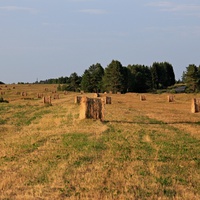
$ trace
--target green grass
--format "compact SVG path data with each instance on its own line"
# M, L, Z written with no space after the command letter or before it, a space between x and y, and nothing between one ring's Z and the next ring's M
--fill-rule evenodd
M40 147L40 146L44 145L44 144L47 140L48 139L44 139L37 141L33 143L32 144L30 140L27 144L27 142L21 145L20 148L23 152L24 153L30 153L34 151Z
M37 107L33 107L32 109L28 111L23 109L23 111L18 111L13 117L16 121L16 125L19 126L25 125L27 126L31 124L31 123L37 119L41 119L44 115L50 113L50 110L44 110L37 112L38 108Z
M0 105L1 150L0 165L1 187L0 198L5 199L13 199L17 198L30 199L120 199L184 199L188 200L200 197L200 156L200 142L198 137L193 137L188 130L198 130L198 114L193 117L197 122L190 120L193 116L189 116L191 118L182 118L189 123L184 123L180 129L178 123L168 123L159 116L152 118L146 113L146 108L141 111L145 103L139 108L133 104L131 98L130 105L126 106L123 96L118 95L119 103L107 106L106 122L102 122L94 120L79 120L79 107L73 104L72 98L66 96L66 100L56 105L54 103L49 107L37 105L35 102L31 104L10 104Z
M37 106L33 106L25 105L24 106L20 105L9 105L5 107L0 107L0 113L3 117L4 115L6 116L5 119L0 119L0 124L5 124L6 121L8 125L9 124L10 124L18 126L18 127L27 126L34 122L35 120L36 122L40 119L45 115L51 113L51 112L52 111L45 107L43 108L42 109Z
M61 191L62 195L69 197L78 195L82 190L82 192L88 188L77 188L77 186L70 184L73 180L69 177L77 176L75 169L84 167L100 162L103 170L107 171L106 179L110 179L111 183L107 184L103 184L99 190L105 195L108 194L118 199L122 194L129 195L133 192L136 198L147 199L154 194L161 196L165 196L169 199L181 194L173 188L177 183L184 185L192 181L194 183L198 180L187 180L189 176L184 176L188 170L180 167L180 161L183 160L187 163L193 159L186 159L192 154L197 155L199 148L191 152L181 147L186 141L191 145L196 145L198 141L193 138L193 139L186 134L183 134L184 137L180 140L179 135L179 131L175 132L175 136L168 141L162 141L164 134L158 134L155 136L156 132L149 133L144 129L132 133L119 129L114 128L114 126L110 126L108 130L104 132L100 138L96 139L87 134L81 133L75 133L63 135L63 143L68 150L69 154L67 159L71 158L71 154L76 155L76 157L66 172L64 178L68 180L66 186ZM117 169L118 173L123 173L124 169L126 172L127 164L131 166L135 162L140 162L140 167L135 164L133 166L134 170L134 174L123 174L124 178L129 182L133 176L138 177L143 177L144 183L149 185L142 188L142 185L134 186L129 185L127 190L123 186L119 187L120 183L116 180L111 181L114 176L114 172L113 167ZM143 141L146 134L154 136L151 143ZM152 164L156 166L154 174L149 168ZM178 145L175 146L174 139L179 140ZM107 160L105 154L109 155L112 160ZM195 187L194 191L198 193L198 187ZM193 170L197 170L196 165ZM156 184L157 188L152 187ZM132 156L136 154L136 158ZM178 161L176 157L180 158Z
M90 136L90 135L82 133L72 133L70 134L64 134L63 137L63 142L64 146L72 150L73 149L80 152L87 152L85 153L92 152L98 152L102 151L106 149L106 145L103 143L101 139L95 139Z
M164 122L156 119L150 118L147 116L140 115L135 117L134 116L133 123L135 120L135 123L142 124L161 124L159 125L166 124Z
M6 124L6 120L5 120L1 118L0 119L0 125Z

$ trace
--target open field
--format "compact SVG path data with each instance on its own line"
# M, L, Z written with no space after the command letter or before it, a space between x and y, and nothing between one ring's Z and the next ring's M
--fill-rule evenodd
M52 95L57 86L53 85L7 85L2 85L0 92L5 91L2 97L10 102L0 104L0 200L18 200L25 199L29 200L80 199L138 199L166 199L195 200L200 199L200 113L191 114L191 98L200 96L200 94L175 94L175 102L167 103L167 94L146 94L146 101L140 101L139 94L108 94L112 99L112 104L105 106L105 122L88 119L84 120L79 119L80 105L74 103L75 96L80 94L68 92L65 96L63 92L58 92L60 99L52 99L52 106L44 105L42 99L37 99L37 93L42 93L47 96ZM26 97L21 96L21 92L28 92ZM85 94L92 97L94 94Z

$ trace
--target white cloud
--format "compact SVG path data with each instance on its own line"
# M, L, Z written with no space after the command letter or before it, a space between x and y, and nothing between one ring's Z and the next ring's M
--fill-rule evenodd
M10 6L1 6L0 8L0 12L1 10L4 11L11 11L9 12L14 11L22 11L26 12L35 13L37 12L35 9L26 7Z
M197 12L200 12L200 5L192 4L180 4L169 1L160 1L156 2L152 2L145 5L153 7L158 7L161 11L174 12L185 12L186 14L190 14L197 15Z
M172 3L171 2L163 1L161 2L151 2L146 4L147 6L158 7L168 7L172 6Z
M97 15L104 14L108 13L104 10L98 9L81 9L83 10L79 10L79 12L91 14L96 14Z

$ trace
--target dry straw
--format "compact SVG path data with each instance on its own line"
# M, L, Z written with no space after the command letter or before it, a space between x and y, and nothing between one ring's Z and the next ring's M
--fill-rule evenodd
M80 104L81 102L82 96L75 96L75 102L74 100L75 104Z
M80 111L80 116L79 114L80 119L90 119L88 118L96 119L100 119L102 122L104 118L104 100L99 98L94 98L82 97Z
M45 97L44 95L43 99L43 103L46 104L52 105L51 104L51 96Z
M21 92L21 96L27 96L27 92Z
M100 94L99 93L95 93L94 96L94 98L100 97Z
M54 98L53 96L54 99L59 99L59 94L54 94Z
M36 97L41 99L43 96L43 94L42 93L38 93L37 95L38 96Z
M144 95L140 95L140 101L145 101L146 100L146 96Z
M167 96L168 102L174 102L174 95L169 95Z
M111 104L112 100L111 102L111 97L109 97L107 96L103 98L106 105L107 104Z
M196 113L200 111L200 99L193 98L192 100L191 107L191 111L192 113Z

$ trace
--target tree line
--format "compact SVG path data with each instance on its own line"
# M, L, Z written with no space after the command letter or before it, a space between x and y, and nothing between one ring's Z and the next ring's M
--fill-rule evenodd
M156 90L165 89L172 86L176 83L173 67L170 63L166 62L153 62L152 66L138 65L132 65L124 66L118 60L114 60L104 69L100 63L92 64L89 68L85 70L82 76L78 76L76 72L72 73L69 77L61 77L54 79L50 79L42 81L36 83L59 84L58 90L76 91L93 92L110 92L114 93L121 92L119 93L134 92L151 92ZM183 77L182 81L186 84L191 91L195 91L200 90L200 67L196 67L195 65L191 65L186 68L186 72L183 72Z

